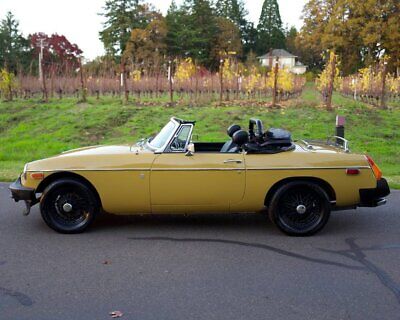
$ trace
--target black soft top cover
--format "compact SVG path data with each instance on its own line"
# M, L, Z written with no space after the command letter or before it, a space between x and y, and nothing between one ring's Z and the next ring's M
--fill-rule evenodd
M260 119L251 119L249 125L249 131L250 141L244 146L245 150L249 153L266 154L271 154L294 150L295 146L292 140L291 133L286 130L277 128L270 128L267 132L263 133L263 125Z

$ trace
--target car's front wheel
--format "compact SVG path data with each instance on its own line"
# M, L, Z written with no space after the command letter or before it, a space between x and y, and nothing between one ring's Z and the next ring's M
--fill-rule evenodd
M80 233L86 230L94 220L99 211L99 205L96 197L92 190L85 184L77 180L71 179L60 179L50 184L43 193L40 204L41 215L48 226L58 232L70 234L75 233Z
M317 184L306 181L292 181L280 187L273 196L270 202L268 210L270 219L280 230L289 235L296 236L307 236L315 234L323 228L329 220L331 208L329 198L324 189Z

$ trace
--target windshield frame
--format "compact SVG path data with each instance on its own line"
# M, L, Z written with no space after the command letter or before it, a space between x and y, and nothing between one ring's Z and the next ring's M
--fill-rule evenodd
M173 118L171 118L169 122L166 124L154 138L158 136L161 131L170 123L172 123L174 124L174 128L171 132L167 138L165 143L160 147L159 148L155 146L151 145L151 141L149 142L148 140L146 143L146 147L151 150L155 152L153 153L162 153L167 146L170 142L172 138L173 138L180 127L180 123ZM154 140L153 138L152 141Z

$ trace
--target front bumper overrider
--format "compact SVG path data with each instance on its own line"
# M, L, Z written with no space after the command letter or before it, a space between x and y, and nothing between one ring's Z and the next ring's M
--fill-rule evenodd
M21 178L18 178L15 182L10 185L9 188L11 192L11 197L16 201L14 202L24 201L26 207L23 213L24 215L28 215L30 211L30 208L39 202L39 201L36 197L35 190L31 188L24 187L21 182Z

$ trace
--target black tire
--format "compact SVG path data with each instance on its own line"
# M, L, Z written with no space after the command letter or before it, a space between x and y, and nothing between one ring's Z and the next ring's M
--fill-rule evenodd
M97 198L92 190L85 184L75 179L67 178L58 180L50 184L43 193L40 203L40 210L43 219L48 226L59 233L70 234L81 233L89 227L99 212L100 207ZM66 207L69 203L70 207Z
M325 190L318 185L314 183L306 181L296 181L285 184L276 191L271 200L268 209L269 218L281 231L288 235L295 236L309 236L317 233L324 227L329 220L331 209L329 198Z

